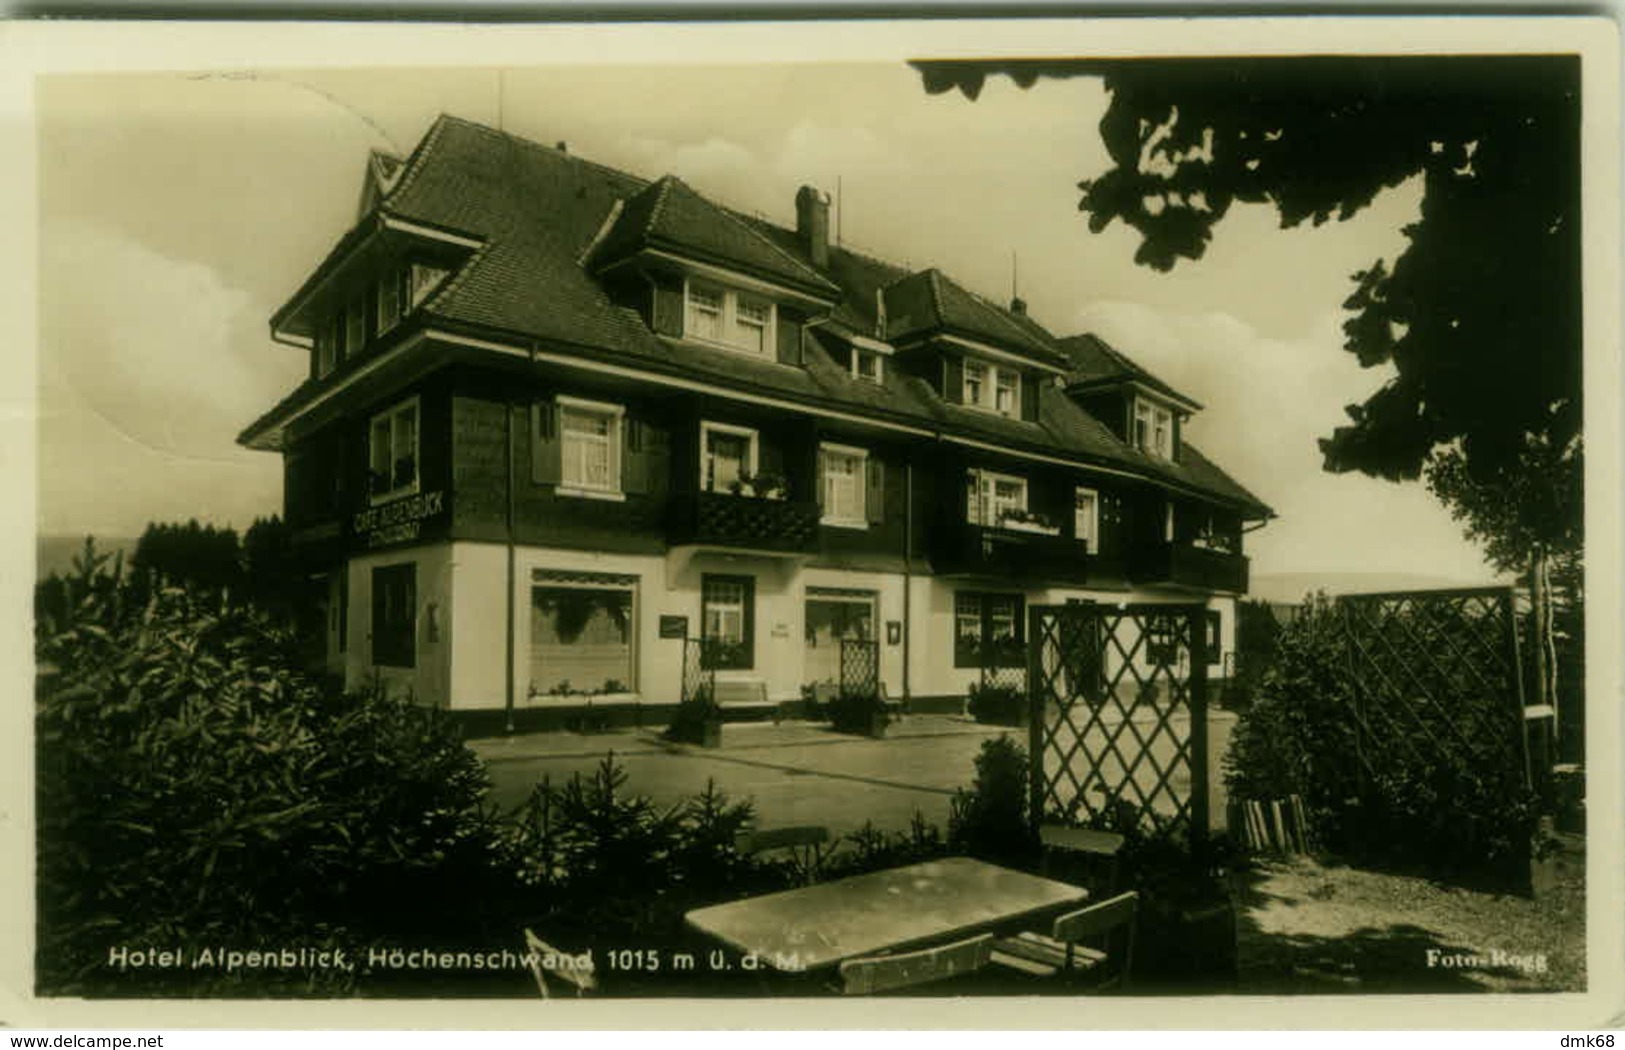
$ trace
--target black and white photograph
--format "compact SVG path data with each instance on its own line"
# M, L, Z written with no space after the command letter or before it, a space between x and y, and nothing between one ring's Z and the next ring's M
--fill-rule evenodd
M346 26L214 26L184 49L150 25L29 76L32 230L28 484L13 485L32 614L15 632L34 705L16 718L19 980L6 994L61 1017L64 1005L492 999L517 1026L546 1026L589 1004L713 1000L694 1024L727 1027L736 1005L791 1002L814 1028L877 998L914 1011L1027 1008L1063 1027L1162 1025L1160 1001L1322 1003L1355 1028L1372 995L1395 1017L1493 1018L1521 1008L1596 1026L1619 987L1619 908L1618 44L1612 21L1526 17L1480 32L1427 20L1213 22L1148 21L496 27L472 40L451 27Z

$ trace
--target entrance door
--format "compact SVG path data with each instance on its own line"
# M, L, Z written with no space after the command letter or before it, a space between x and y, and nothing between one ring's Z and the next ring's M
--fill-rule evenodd
M805 607L804 682L808 684L837 683L841 682L841 641L872 641L876 640L877 594L867 591L808 588Z

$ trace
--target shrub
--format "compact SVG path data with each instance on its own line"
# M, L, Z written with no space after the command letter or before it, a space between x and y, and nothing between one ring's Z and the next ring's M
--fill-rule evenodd
M957 792L951 804L948 832L949 844L954 850L989 860L1021 864L1030 859L1036 849L1036 835L1028 816L1028 760L1025 750L1007 736L984 741L975 763L976 774L972 789Z
M700 744L704 742L708 726L718 724L722 721L722 710L709 687L703 687L696 691L695 697L680 702L671 721L662 735L665 740L679 743Z
M1434 745L1418 732L1412 746L1387 748L1371 771L1362 770L1344 636L1335 606L1322 595L1313 597L1278 636L1275 662L1264 674L1257 698L1237 723L1224 762L1226 782L1234 798L1266 799L1298 794L1304 798L1320 845L1358 860L1412 864L1452 874L1496 871L1512 878L1527 859L1535 812L1533 796L1518 783L1519 772L1489 756L1471 756Z
M839 731L853 733L869 733L872 727L883 727L889 724L890 718L885 704L876 691L868 690L843 690L827 704L827 712L834 728Z
M1027 698L1024 690L1010 684L976 683L971 686L968 692L967 711L978 723L1017 726L1024 724L1027 718Z
M290 637L257 613L171 587L138 602L92 548L63 587L64 617L41 625L37 640L41 663L55 669L39 680L36 703L38 991L42 994L214 993L334 992L354 980L342 971L119 971L108 967L109 950L120 945L329 947L378 938L478 937L507 895L493 827L483 808L484 770L441 713L389 700L378 693L347 697L326 693L292 666Z

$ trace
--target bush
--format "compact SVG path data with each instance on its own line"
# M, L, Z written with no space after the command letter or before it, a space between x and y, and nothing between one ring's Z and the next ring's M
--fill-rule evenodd
M1027 697L1025 691L1013 685L1001 684L977 683L972 685L968 692L967 712L979 723L1009 726L1019 726L1027 721Z
M1373 772L1362 771L1343 631L1334 604L1322 595L1313 597L1279 635L1275 663L1264 673L1257 698L1237 722L1224 763L1226 781L1233 798L1270 799L1295 794L1303 796L1320 846L1362 861L1411 864L1450 874L1497 871L1512 877L1527 858L1534 821L1534 799L1517 781L1519 773L1481 755L1475 761L1417 738L1414 746L1389 748Z
M388 700L379 693L344 697L324 692L292 666L290 637L251 609L226 609L183 589L162 589L138 604L104 559L88 548L73 577L64 581L62 618L42 623L36 641L43 668L36 699L38 990L40 994L334 992L354 983L344 971L115 970L108 966L109 950L121 945L331 947L379 939L477 938L499 918L508 887L493 825L482 805L485 771L441 713Z
M589 777L575 776L562 785L539 783L508 829L506 853L523 883L533 891L525 920L557 933L573 952L589 947L618 948L672 941L681 935L684 911L762 888L777 888L774 869L739 851L735 841L755 818L751 803L732 801L709 781L705 791L665 808L646 797L626 792L626 772L610 753Z
M992 861L999 861L1021 865L1031 860L1036 852L1036 834L1028 815L1028 760L1025 750L1007 736L984 741L975 763L976 774L972 789L957 792L951 804L948 832L949 845L954 850Z
M722 710L709 687L701 687L694 697L680 702L671 721L661 736L671 742L700 745L705 742L707 727L720 724L723 716Z
M874 726L882 728L889 724L890 718L885 704L876 691L849 691L843 690L827 704L828 717L837 731L852 733L869 733Z

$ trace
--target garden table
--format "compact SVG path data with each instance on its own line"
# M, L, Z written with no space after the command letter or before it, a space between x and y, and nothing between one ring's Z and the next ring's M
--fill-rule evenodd
M833 967L844 960L885 951L921 946L1007 927L1081 903L1089 897L1086 889L968 858L954 857L880 871L689 911L685 918L689 926L778 971L799 972Z

